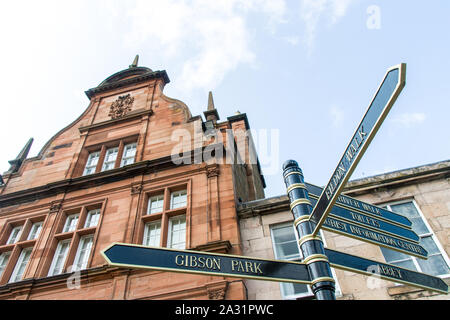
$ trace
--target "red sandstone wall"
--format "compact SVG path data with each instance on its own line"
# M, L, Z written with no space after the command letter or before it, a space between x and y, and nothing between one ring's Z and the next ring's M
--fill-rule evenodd
M89 187L69 192L61 192L56 195L30 202L0 208L0 251L13 250L12 260L16 261L22 247L33 246L33 252L25 272L23 284L8 285L8 276L15 264L9 263L0 281L0 298L11 299L125 299L149 298L156 299L201 299L210 298L245 299L245 291L242 281L235 279L231 282L222 277L193 275L150 271L122 270L108 267L99 253L113 242L142 243L143 219L148 194L156 190L184 185L188 191L188 205L185 211L187 219L187 248L193 248L213 242L229 241L232 246L229 254L241 254L231 165L207 165L203 163L176 167L172 169L147 173L107 184ZM136 136L138 144L136 161L156 159L169 156L177 143L169 138L175 129L188 129L194 135L194 122L188 122L191 116L185 104L180 101L166 97L162 92L162 82L152 81L132 87L106 93L92 98L90 105L81 117L53 137L43 149L38 157L26 160L19 172L7 179L2 196L70 178L75 178L81 175L87 156L86 149L112 140ZM80 289L67 289L67 276L46 278L58 241L66 237L73 239L71 247L76 248L78 239L87 232L94 233L94 241L87 272L82 273ZM61 225L66 214L76 211L82 206L101 206L101 219L95 230L79 230L70 235L60 234ZM94 126L110 121L108 114L111 103L127 92L136 98L130 113L153 109L153 115L146 114L126 121L109 123L104 126ZM44 220L43 229L39 238L31 242L23 241L11 246L4 245L12 226L36 219ZM68 258L73 261L74 249ZM54 149L62 145L68 146ZM187 144L194 145L190 140ZM199 126L201 120L196 120Z

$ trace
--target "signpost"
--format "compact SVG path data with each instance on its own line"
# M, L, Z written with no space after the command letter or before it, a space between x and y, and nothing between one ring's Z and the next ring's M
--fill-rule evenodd
M311 283L306 264L297 262L270 260L223 254L209 253L187 250L179 250L130 244L115 243L102 251L102 255L109 265L121 267L136 268L188 273L217 275L242 278L309 284Z
M372 230L344 221L328 216L325 220L322 226L323 229L344 235L356 239L372 243L378 245L404 253L418 257L423 259L427 259L427 252L423 247L418 244L385 234Z
M411 230L412 223L407 218L392 212L340 194L342 190L355 168L405 84L405 76L406 64L401 64L388 70L368 109L356 130L339 163L326 187L322 188L303 182L303 174L295 161L291 160L286 162L283 166L283 174L294 217L294 226L298 233L300 250L310 256L303 260L310 261L322 255L316 251L322 250L321 241L308 248L301 247L307 241L319 241L315 236L321 228L327 230L392 249L421 258L426 259L428 252L417 243L420 239L416 233ZM376 275L381 278L443 293L448 293L448 286L442 279L425 274L351 255L328 249L322 248L327 259L319 258L334 267L368 275ZM315 206L310 214L308 207ZM311 275L311 281L315 282L315 277ZM301 205L303 210L297 210Z
M412 222L406 217L388 210L382 208L344 195L339 195L335 204L333 208L337 207L349 210L353 212L362 214L379 219L383 220L391 224L395 224L402 228L411 229ZM323 188L314 185L309 183L305 183L309 196L313 199L317 200L320 196L322 194Z
M341 221L347 222L371 229L378 232L391 236L416 243L418 243L420 239L418 235L413 231L409 228L403 227L369 215L360 212L354 211L335 205L330 211L329 216ZM310 196L311 202L314 207L317 200Z
M179 250L141 246L140 245L115 243L102 251L103 256L109 265L121 267L201 274L207 274L263 280L311 284L306 264L287 261L267 260L233 255L209 253L186 250ZM332 267L371 276L377 276L382 279L396 282L446 294L448 293L448 285L440 278L410 270L329 249L324 249Z
M322 239L316 235L320 228L396 250L407 254L426 259L427 251L418 244L419 238L411 229L412 223L405 217L390 211L340 194L343 188L405 84L405 64L401 64L388 70L382 82L326 187L322 188L304 182L303 173L294 160L286 161L283 167L283 175L294 219L294 226L298 236L298 245L303 257L303 263L288 261L270 260L223 254L142 246L142 245L115 243L102 251L103 256L109 265L130 268L140 268L176 272L217 275L233 277L308 284L318 300L333 300L335 288L330 266L367 275L376 275L383 279L406 284L442 293L448 293L448 285L440 278L336 251L324 248Z
M378 276L383 279L400 283L445 294L448 294L448 286L441 278L410 270L398 267L393 265L382 263L348 254L329 249L325 249L325 253L329 259L331 266L336 268L354 272L371 276Z
M316 225L312 235L317 234L342 190L368 146L372 140L391 108L405 84L406 64L400 64L389 69L367 110L363 118L357 128L328 183L322 192L310 216L310 220Z
M335 281L332 274L328 258L325 254L322 238L311 234L314 229L314 224L309 221L312 207L304 181L303 174L296 161L290 160L283 163L283 175L290 203L291 211L294 217L294 227L297 234L299 251L301 252L303 258L303 262L307 264L311 280L311 288L317 300L335 300Z

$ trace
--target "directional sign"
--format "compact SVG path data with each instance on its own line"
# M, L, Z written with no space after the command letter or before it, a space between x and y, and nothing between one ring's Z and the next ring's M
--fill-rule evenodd
M121 267L150 269L155 270L200 274L207 274L242 278L246 278L263 280L310 284L310 278L306 264L296 262L286 261L269 260L232 255L209 253L187 250L177 250L164 248L160 248L129 244L115 243L101 252L103 256L109 265Z
M353 212L365 214L365 215L380 219L403 228L411 229L412 223L408 218L404 216L382 208L344 195L339 195L335 203L334 207L339 207L347 209ZM309 196L317 200L322 193L323 188L305 182Z
M363 241L368 242L391 249L411 255L424 259L427 259L428 252L421 246L418 244L379 232L354 224L338 219L334 217L328 216L325 220L322 227L325 230L337 233Z
M447 294L448 292L448 285L440 278L406 269L392 265L378 262L329 249L325 249L325 253L329 260L331 266L336 268L372 276L378 276L383 279L401 283L442 293Z
M409 228L404 227L394 224L385 221L370 215L356 211L349 210L349 209L334 205L330 211L329 216L365 227L381 233L404 239L404 240L411 241L415 243L418 243L420 239L418 235L413 231ZM315 205L317 197L313 195L310 195L310 198L312 205Z
M401 64L388 70L382 82L359 125L356 130L328 183L322 192L311 214L310 219L316 226L312 234L316 235L331 209L362 156L384 120L405 84L405 80L406 64Z

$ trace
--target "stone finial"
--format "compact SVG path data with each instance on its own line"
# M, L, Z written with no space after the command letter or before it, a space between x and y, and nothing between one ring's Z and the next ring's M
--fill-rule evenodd
M209 91L208 102L207 110L213 110L215 109L214 102L213 98L212 93L213 92Z
M8 171L8 173L13 173L18 171L23 162L27 157L28 154L30 150L34 139L32 138L31 137L15 159L8 161L11 166Z
M139 58L139 55L137 54L134 59L132 64L128 66L130 67L129 68L137 67Z
M208 97L208 102L207 111L204 112L205 117L207 121L211 120L212 121L215 123L220 119L216 108L215 107L212 93L210 90Z

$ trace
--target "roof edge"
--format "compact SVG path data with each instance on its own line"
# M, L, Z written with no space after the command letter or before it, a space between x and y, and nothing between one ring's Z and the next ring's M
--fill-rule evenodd
M114 74L106 79L98 86L87 90L85 93L90 100L94 95L99 93L123 87L142 82L148 80L152 79L161 78L164 80L164 84L171 82L165 70L159 71L151 71L151 69L145 68L150 71L144 73L128 79L119 80L112 82L106 82L119 76L123 76L123 77L136 74L134 69L144 70L144 67L137 67L119 71L118 73Z

